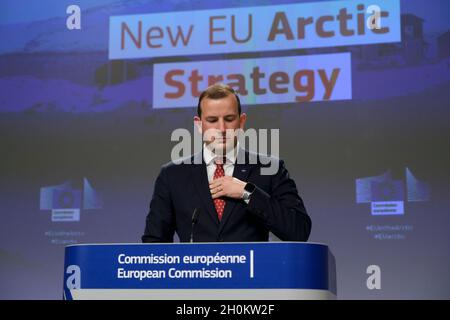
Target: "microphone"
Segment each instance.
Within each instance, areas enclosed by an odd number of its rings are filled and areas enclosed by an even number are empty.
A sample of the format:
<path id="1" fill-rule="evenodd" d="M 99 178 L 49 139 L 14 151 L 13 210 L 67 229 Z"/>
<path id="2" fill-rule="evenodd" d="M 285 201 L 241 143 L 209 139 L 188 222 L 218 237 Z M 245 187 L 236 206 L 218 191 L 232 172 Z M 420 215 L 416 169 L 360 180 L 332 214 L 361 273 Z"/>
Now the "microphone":
<path id="1" fill-rule="evenodd" d="M 190 243 L 193 243 L 194 241 L 193 237 L 194 235 L 194 228 L 198 220 L 198 215 L 201 209 L 195 208 L 192 215 L 192 224 L 191 228 Z"/>

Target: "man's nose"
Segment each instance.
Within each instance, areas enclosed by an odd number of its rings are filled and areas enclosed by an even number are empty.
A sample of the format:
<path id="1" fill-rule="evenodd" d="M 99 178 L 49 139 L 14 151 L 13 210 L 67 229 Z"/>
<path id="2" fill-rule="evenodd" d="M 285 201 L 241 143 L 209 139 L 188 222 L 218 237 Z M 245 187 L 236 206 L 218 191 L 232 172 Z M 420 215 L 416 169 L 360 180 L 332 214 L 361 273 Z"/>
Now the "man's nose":
<path id="1" fill-rule="evenodd" d="M 218 122 L 218 129 L 219 129 L 221 133 L 225 133 L 226 131 L 226 127 L 224 119 L 219 119 Z"/>

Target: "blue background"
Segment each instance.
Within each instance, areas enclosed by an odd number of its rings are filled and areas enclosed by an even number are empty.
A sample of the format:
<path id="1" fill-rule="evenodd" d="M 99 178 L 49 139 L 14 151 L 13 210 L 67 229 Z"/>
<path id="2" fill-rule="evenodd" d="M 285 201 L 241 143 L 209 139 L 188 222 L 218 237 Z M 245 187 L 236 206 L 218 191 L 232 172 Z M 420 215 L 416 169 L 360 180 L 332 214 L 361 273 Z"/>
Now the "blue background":
<path id="1" fill-rule="evenodd" d="M 51 1 L 27 1 L 7 0 L 0 3 L 0 215 L 0 299 L 61 299 L 63 279 L 64 245 L 74 243 L 115 243 L 140 241 L 155 179 L 162 164 L 170 160 L 171 143 L 170 134 L 175 128 L 191 128 L 195 108 L 173 109 L 152 109 L 152 67 L 153 63 L 291 56 L 337 52 L 352 52 L 352 101 L 339 101 L 245 106 L 249 128 L 280 128 L 280 154 L 296 183 L 313 222 L 311 241 L 327 243 L 336 257 L 338 298 L 374 299 L 450 298 L 450 154 L 449 150 L 450 132 L 450 3 L 445 0 L 401 0 L 402 43 L 239 54 L 221 54 L 187 57 L 108 61 L 108 22 L 111 15 L 133 14 L 270 5 L 275 1 Z M 83 178 L 87 178 L 96 195 L 91 201 L 103 204 L 101 209 L 82 209 L 80 222 L 51 222 L 51 210 L 40 210 L 40 188 L 71 182 L 73 190 L 84 190 Z M 356 203 L 356 179 L 379 176 L 388 171 L 392 180 L 403 182 L 405 211 L 404 215 L 372 216 L 369 203 Z M 406 201 L 406 167 L 421 183 L 421 201 Z M 66 7 L 77 3 L 82 9 L 81 30 L 67 30 L 66 25 Z M 379 265 L 382 273 L 381 290 L 368 290 L 366 268 L 371 264 Z M 276 1 L 279 5 L 300 1 Z"/>

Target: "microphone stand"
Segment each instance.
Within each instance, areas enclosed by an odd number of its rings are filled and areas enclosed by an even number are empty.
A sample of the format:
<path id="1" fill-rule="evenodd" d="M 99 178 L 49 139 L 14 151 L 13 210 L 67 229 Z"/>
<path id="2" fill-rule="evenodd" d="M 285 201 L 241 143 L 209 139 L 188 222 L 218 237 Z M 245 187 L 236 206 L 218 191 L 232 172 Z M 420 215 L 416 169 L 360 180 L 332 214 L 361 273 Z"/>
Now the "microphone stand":
<path id="1" fill-rule="evenodd" d="M 197 224 L 198 219 L 198 215 L 200 210 L 197 208 L 195 208 L 192 215 L 192 224 L 191 228 L 190 243 L 193 243 L 194 241 L 194 229 L 196 222 Z"/>

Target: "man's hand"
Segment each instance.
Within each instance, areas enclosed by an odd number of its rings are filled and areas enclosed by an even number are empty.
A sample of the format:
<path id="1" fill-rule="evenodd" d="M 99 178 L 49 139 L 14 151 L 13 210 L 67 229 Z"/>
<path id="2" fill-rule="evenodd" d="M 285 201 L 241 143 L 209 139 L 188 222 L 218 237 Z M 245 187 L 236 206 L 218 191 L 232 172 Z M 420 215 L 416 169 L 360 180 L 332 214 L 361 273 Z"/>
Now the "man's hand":
<path id="1" fill-rule="evenodd" d="M 214 199 L 221 197 L 228 197 L 238 199 L 242 199 L 243 194 L 246 183 L 236 178 L 229 176 L 225 176 L 220 178 L 213 180 L 209 185 L 212 197 Z"/>

